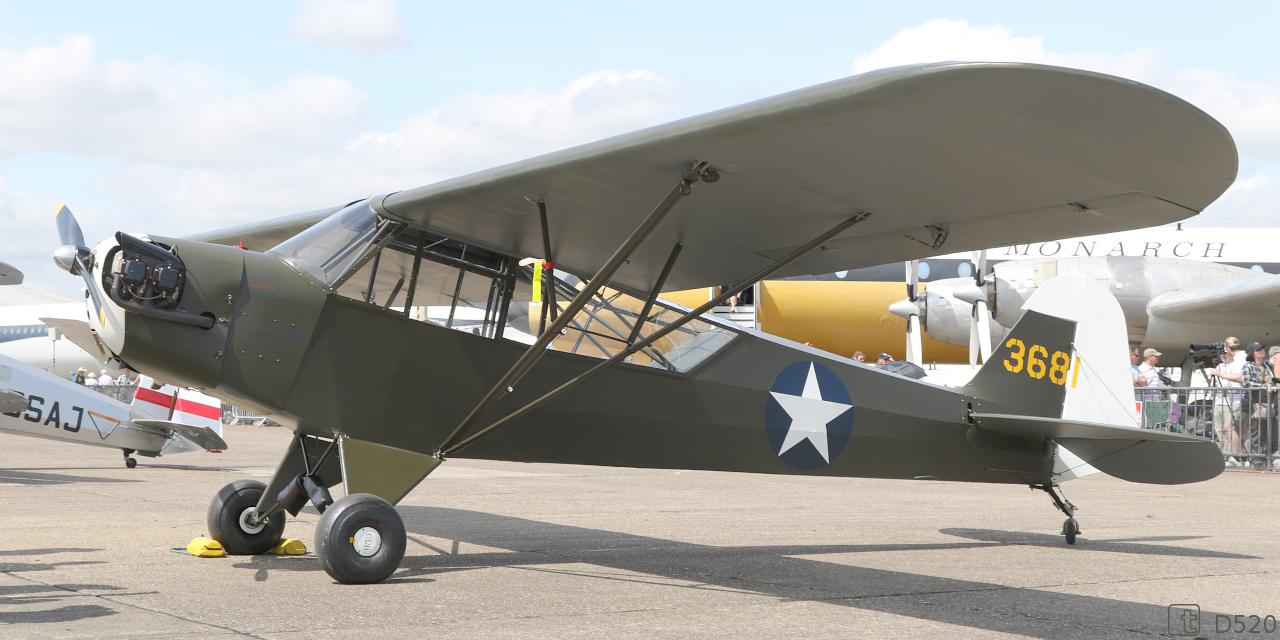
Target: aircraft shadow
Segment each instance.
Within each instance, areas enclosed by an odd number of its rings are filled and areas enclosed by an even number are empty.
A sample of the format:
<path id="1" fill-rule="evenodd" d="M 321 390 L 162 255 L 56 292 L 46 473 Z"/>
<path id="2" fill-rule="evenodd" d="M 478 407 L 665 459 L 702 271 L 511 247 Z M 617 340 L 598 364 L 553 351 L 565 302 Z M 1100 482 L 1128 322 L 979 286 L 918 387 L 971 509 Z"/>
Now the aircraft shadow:
<path id="1" fill-rule="evenodd" d="M 87 584 L 46 584 L 33 583 L 17 585 L 0 585 L 0 606 L 37 605 L 61 602 L 68 598 L 84 597 L 79 591 L 85 590 L 106 591 L 121 591 L 122 587 L 111 585 Z M 97 604 L 88 605 L 71 605 L 32 611 L 0 611 L 0 625 L 65 623 L 83 619 L 103 617 L 117 614 L 117 610 Z M 13 565 L 0 565 L 0 570 L 8 572 Z"/>
<path id="2" fill-rule="evenodd" d="M 536 570 L 558 571 L 546 565 L 588 564 L 628 574 L 565 568 L 562 572 L 590 579 L 645 581 L 645 575 L 692 583 L 682 588 L 729 590 L 754 593 L 786 600 L 811 601 L 912 617 L 990 631 L 1057 640 L 1167 633 L 1168 610 L 1166 606 L 840 564 L 796 556 L 877 551 L 978 548 L 1011 544 L 1003 539 L 950 544 L 832 545 L 790 545 L 743 547 L 715 547 L 457 509 L 405 506 L 399 508 L 411 533 L 500 549 L 510 552 L 408 557 L 396 579 L 484 567 L 529 565 Z M 1142 546 L 1151 546 L 1158 555 L 1180 555 L 1163 546 L 1111 542 L 1096 550 L 1091 542 L 1086 550 L 1139 553 Z M 1204 552 L 1181 555 L 1234 558 Z M 1019 545 L 1035 539 L 1018 537 Z"/>
<path id="3" fill-rule="evenodd" d="M 63 623 L 90 618 L 95 618 L 114 615 L 118 612 L 106 606 L 96 605 L 71 605 L 49 610 L 22 612 L 0 612 L 0 624 L 36 624 Z"/>
<path id="4" fill-rule="evenodd" d="M 0 556 L 22 556 L 45 555 L 60 553 L 72 553 L 93 552 L 102 551 L 102 549 L 78 548 L 45 548 L 40 549 L 0 550 Z"/>
<path id="5" fill-rule="evenodd" d="M 1082 536 L 1078 540 L 1076 548 L 1082 550 L 1132 554 L 1234 559 L 1261 559 L 1256 556 L 1225 552 L 1164 545 L 1140 544 L 1140 542 L 1157 541 L 1175 541 L 1200 539 L 1204 536 L 1164 536 L 1144 538 L 1105 540 L 1086 538 Z M 1039 533 L 976 529 L 949 528 L 939 530 L 940 533 L 987 542 L 1014 545 L 1036 546 L 1060 548 L 1064 545 L 1063 536 Z"/>
<path id="6" fill-rule="evenodd" d="M 138 479 L 114 478 L 107 478 L 39 472 L 11 470 L 0 470 L 0 484 L 37 485 L 56 485 L 82 483 L 126 483 L 143 482 Z"/>

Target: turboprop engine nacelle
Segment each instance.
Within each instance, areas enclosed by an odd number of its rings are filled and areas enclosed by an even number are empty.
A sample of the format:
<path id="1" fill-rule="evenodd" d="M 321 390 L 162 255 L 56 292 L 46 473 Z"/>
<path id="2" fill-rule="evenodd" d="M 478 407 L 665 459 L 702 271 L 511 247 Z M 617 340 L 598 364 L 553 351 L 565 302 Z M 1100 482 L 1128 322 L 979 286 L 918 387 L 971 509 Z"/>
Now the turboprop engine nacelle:
<path id="1" fill-rule="evenodd" d="M 929 282 L 925 291 L 920 295 L 915 307 L 919 309 L 922 328 L 933 338 L 940 341 L 961 346 L 969 346 L 972 320 L 973 304 L 956 296 L 957 290 L 967 287 L 973 287 L 973 278 L 954 278 Z M 992 344 L 997 344 L 1004 336 L 1008 330 L 996 322 L 990 322 L 990 329 Z M 890 306 L 890 311 L 902 316 L 899 310 L 905 308 L 905 300 Z"/>

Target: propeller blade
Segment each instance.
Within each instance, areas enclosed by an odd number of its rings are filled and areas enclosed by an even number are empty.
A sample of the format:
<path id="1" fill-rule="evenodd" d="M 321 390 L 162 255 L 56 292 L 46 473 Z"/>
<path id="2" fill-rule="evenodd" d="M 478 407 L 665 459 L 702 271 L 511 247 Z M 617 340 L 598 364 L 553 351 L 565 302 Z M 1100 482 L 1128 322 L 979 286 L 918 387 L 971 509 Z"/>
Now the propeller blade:
<path id="1" fill-rule="evenodd" d="M 969 361 L 972 368 L 977 366 L 980 349 L 978 330 L 978 324 L 977 319 L 971 316 L 970 329 Z"/>
<path id="2" fill-rule="evenodd" d="M 918 315 L 913 315 L 908 318 L 907 343 L 907 361 L 917 365 L 923 366 L 922 337 L 920 323 L 920 319 Z"/>
<path id="3" fill-rule="evenodd" d="M 991 336 L 991 318 L 987 308 L 987 302 L 983 300 L 974 305 L 974 309 L 976 333 L 978 340 L 980 353 L 982 362 L 985 364 L 989 361 L 992 351 Z"/>
<path id="4" fill-rule="evenodd" d="M 974 276 L 975 282 L 978 286 L 984 285 L 987 272 L 987 249 L 973 252 L 976 269 Z"/>
<path id="5" fill-rule="evenodd" d="M 919 259 L 905 262 L 908 299 L 914 303 L 918 297 L 917 293 L 919 280 Z"/>
<path id="6" fill-rule="evenodd" d="M 55 219 L 61 245 L 65 246 L 69 245 L 79 248 L 86 248 L 84 237 L 81 228 L 69 208 L 63 203 L 59 203 L 55 215 Z"/>

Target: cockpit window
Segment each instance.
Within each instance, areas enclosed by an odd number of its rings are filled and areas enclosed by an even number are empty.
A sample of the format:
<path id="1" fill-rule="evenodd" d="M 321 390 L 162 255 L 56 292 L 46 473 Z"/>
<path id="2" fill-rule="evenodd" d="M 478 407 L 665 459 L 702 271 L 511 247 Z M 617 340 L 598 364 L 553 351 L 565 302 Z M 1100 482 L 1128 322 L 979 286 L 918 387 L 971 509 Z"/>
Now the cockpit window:
<path id="1" fill-rule="evenodd" d="M 345 280 L 344 276 L 358 267 L 374 251 L 388 242 L 404 228 L 402 224 L 380 218 L 372 209 L 367 199 L 349 205 L 326 219 L 268 251 L 285 259 L 299 269 L 305 271 L 332 288 Z"/>

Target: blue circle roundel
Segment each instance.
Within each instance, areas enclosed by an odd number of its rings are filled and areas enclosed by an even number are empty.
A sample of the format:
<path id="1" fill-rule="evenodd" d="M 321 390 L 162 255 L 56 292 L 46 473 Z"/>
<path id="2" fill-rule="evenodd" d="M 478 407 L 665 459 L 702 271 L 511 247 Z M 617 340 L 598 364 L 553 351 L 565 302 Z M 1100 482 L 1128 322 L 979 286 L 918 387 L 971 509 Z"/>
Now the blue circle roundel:
<path id="1" fill-rule="evenodd" d="M 813 470 L 826 466 L 840 454 L 847 444 L 852 431 L 854 414 L 850 395 L 841 380 L 827 366 L 811 361 L 801 361 L 784 368 L 775 379 L 766 402 L 765 419 L 766 434 L 774 451 L 782 461 L 799 470 Z"/>

